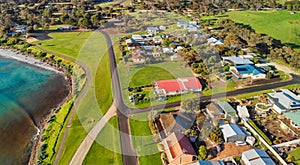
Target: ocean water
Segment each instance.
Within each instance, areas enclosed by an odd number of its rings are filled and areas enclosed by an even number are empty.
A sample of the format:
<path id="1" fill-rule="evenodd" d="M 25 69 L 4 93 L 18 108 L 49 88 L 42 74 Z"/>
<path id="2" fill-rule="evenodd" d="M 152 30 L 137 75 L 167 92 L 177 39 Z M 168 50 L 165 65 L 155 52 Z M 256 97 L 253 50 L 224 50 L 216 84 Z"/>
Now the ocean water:
<path id="1" fill-rule="evenodd" d="M 31 65 L 14 60 L 0 57 L 0 164 L 27 164 L 32 143 L 31 142 L 34 135 L 36 134 L 37 130 L 34 126 L 38 126 L 40 120 L 47 114 L 49 110 L 53 108 L 63 100 L 69 93 L 68 85 L 63 75 Z"/>

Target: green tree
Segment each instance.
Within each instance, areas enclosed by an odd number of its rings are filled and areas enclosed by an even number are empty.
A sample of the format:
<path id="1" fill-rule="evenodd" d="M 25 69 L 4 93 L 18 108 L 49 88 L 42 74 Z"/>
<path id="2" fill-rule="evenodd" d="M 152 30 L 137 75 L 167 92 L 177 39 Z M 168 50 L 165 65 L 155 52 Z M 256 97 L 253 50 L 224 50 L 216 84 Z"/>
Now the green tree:
<path id="1" fill-rule="evenodd" d="M 198 158 L 200 160 L 205 160 L 207 158 L 208 152 L 205 146 L 203 145 L 199 147 L 199 151 Z"/>

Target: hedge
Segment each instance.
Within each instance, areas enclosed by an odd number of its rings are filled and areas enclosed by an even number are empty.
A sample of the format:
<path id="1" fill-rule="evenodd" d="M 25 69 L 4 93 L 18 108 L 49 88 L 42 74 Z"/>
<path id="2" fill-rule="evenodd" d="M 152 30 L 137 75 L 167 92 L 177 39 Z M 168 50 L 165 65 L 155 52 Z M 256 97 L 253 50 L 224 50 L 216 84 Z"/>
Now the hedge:
<path id="1" fill-rule="evenodd" d="M 247 121 L 250 126 L 254 129 L 255 129 L 258 134 L 270 145 L 272 145 L 272 142 L 264 132 L 259 128 L 257 126 L 254 122 L 253 120 L 249 120 Z"/>

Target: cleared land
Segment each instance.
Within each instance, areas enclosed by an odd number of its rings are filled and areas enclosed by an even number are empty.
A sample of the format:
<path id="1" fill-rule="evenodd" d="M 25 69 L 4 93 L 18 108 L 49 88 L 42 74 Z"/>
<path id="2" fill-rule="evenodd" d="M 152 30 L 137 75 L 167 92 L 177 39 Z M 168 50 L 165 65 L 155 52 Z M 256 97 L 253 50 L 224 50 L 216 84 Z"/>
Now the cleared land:
<path id="1" fill-rule="evenodd" d="M 118 118 L 116 117 L 112 117 L 103 129 L 99 134 L 96 140 L 90 150 L 83 163 L 84 164 L 106 164 L 121 165 L 122 163 L 122 155 L 120 154 L 121 148 L 120 143 L 118 123 Z"/>
<path id="2" fill-rule="evenodd" d="M 130 118 L 130 125 L 133 143 L 139 155 L 139 163 L 142 165 L 150 165 L 154 164 L 157 165 L 162 164 L 160 157 L 160 154 L 158 150 L 157 145 L 153 140 L 153 137 L 150 131 L 149 126 L 149 121 L 148 117 L 150 113 L 146 111 L 146 113 L 137 114 Z"/>
<path id="3" fill-rule="evenodd" d="M 299 51 L 300 51 L 300 36 L 299 38 L 300 30 L 300 24 L 299 22 L 300 18 L 300 14 L 291 14 L 287 11 L 236 11 L 232 12 L 228 12 L 225 16 L 227 16 L 231 19 L 238 23 L 241 23 L 246 25 L 250 25 L 256 32 L 270 35 L 272 37 L 280 40 L 284 43 L 289 45 Z M 298 20 L 298 23 L 294 22 Z"/>

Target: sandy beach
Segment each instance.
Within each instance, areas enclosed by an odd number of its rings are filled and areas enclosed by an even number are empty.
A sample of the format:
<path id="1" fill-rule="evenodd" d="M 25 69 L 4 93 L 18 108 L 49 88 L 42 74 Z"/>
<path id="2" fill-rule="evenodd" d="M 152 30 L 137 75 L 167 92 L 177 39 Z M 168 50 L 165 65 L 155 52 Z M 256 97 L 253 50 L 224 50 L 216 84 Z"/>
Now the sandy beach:
<path id="1" fill-rule="evenodd" d="M 14 59 L 18 61 L 30 64 L 41 68 L 55 72 L 62 74 L 64 74 L 64 73 L 58 70 L 54 67 L 46 63 L 42 62 L 38 59 L 28 56 L 23 55 L 8 49 L 0 49 L 0 56 L 5 58 Z"/>

